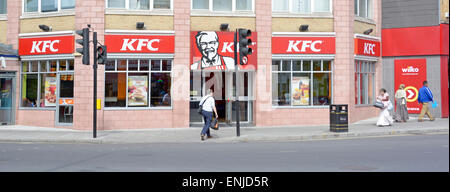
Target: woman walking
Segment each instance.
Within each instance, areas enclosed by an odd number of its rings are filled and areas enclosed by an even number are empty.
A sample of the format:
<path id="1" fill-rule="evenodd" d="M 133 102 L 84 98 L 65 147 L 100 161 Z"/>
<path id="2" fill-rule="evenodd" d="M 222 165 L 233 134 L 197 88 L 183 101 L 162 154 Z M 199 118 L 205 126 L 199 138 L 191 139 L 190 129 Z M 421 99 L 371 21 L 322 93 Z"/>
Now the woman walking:
<path id="1" fill-rule="evenodd" d="M 377 97 L 377 101 L 378 101 L 382 102 L 384 106 L 381 110 L 377 123 L 377 126 L 390 126 L 392 123 L 393 125 L 393 118 L 390 116 L 389 111 L 389 105 L 393 105 L 390 102 L 389 98 L 389 94 L 387 92 L 383 87 L 380 91 L 380 95 Z"/>
<path id="2" fill-rule="evenodd" d="M 395 96 L 396 106 L 397 106 L 394 117 L 396 122 L 406 122 L 409 118 L 407 107 L 406 95 L 405 86 L 404 84 L 401 84 L 398 90 L 396 91 Z"/>

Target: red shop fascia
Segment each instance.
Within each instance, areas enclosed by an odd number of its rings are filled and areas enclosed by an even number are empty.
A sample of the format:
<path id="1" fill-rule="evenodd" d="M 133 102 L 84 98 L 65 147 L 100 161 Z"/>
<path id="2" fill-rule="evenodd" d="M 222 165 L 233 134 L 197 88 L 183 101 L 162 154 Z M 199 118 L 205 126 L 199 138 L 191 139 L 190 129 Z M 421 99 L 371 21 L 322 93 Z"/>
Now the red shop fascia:
<path id="1" fill-rule="evenodd" d="M 416 62 L 417 59 L 422 59 L 426 68 L 431 68 L 435 71 L 440 71 L 440 95 L 435 94 L 435 98 L 440 96 L 441 117 L 449 117 L 449 87 L 448 83 L 449 53 L 449 24 L 442 24 L 434 26 L 414 27 L 401 28 L 383 29 L 382 32 L 383 39 L 382 48 L 382 57 L 391 57 L 395 58 L 395 62 L 399 65 L 412 57 L 416 60 L 410 62 Z M 440 58 L 440 63 L 429 63 L 426 58 L 431 56 L 436 57 L 436 56 Z M 396 82 L 397 85 L 400 82 Z"/>

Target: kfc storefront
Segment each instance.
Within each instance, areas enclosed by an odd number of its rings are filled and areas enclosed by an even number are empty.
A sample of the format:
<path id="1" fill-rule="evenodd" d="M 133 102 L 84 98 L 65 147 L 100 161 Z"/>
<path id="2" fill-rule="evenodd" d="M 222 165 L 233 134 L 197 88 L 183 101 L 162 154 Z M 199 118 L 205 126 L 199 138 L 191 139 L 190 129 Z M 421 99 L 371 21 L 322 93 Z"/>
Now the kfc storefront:
<path id="1" fill-rule="evenodd" d="M 103 127 L 110 129 L 122 129 L 125 127 L 144 128 L 157 127 L 171 127 L 172 119 L 170 119 L 172 111 L 172 73 L 174 53 L 174 46 L 175 40 L 173 31 L 124 30 L 106 30 L 104 38 L 105 45 L 107 46 L 108 60 L 104 67 L 104 73 L 103 122 Z M 152 117 L 150 121 L 148 117 Z"/>
<path id="2" fill-rule="evenodd" d="M 257 69 L 257 48 L 256 43 L 249 47 L 253 49 L 253 54 L 248 56 L 245 65 L 238 65 L 237 81 L 233 75 L 235 70 L 234 51 L 234 32 L 198 31 L 191 31 L 191 38 L 190 87 L 190 124 L 193 126 L 202 124 L 203 118 L 195 112 L 199 106 L 200 100 L 205 94 L 208 89 L 213 89 L 219 118 L 219 122 L 230 124 L 234 123 L 236 117 L 235 112 L 236 108 L 235 104 L 236 94 L 236 87 L 239 88 L 240 121 L 245 124 L 253 124 L 254 98 L 254 76 Z M 253 32 L 251 37 L 253 42 L 257 42 L 257 33 Z"/>
<path id="3" fill-rule="evenodd" d="M 360 106 L 371 106 L 375 101 L 377 92 L 376 87 L 376 66 L 381 55 L 381 45 L 379 37 L 370 36 L 361 34 L 355 34 L 354 39 L 355 68 L 355 105 Z"/>
<path id="4" fill-rule="evenodd" d="M 18 117 L 20 123 L 27 125 L 44 126 L 71 126 L 73 123 L 73 113 L 75 100 L 74 95 L 74 36 L 73 31 L 64 31 L 60 32 L 19 34 L 19 54 L 21 62 L 20 66 L 20 96 Z"/>
<path id="5" fill-rule="evenodd" d="M 272 40 L 272 65 L 271 69 L 272 77 L 272 106 L 277 109 L 290 108 L 327 108 L 333 101 L 333 65 L 335 50 L 335 33 L 273 33 Z"/>

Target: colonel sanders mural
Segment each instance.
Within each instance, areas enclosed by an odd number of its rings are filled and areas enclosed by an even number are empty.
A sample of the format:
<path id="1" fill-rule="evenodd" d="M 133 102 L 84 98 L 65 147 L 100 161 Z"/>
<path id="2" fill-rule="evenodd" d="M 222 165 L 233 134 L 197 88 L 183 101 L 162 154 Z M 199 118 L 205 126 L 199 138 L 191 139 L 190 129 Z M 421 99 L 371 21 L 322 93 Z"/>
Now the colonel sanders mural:
<path id="1" fill-rule="evenodd" d="M 195 37 L 196 43 L 197 48 L 202 55 L 200 60 L 194 62 L 191 66 L 191 70 L 209 69 L 216 70 L 234 70 L 235 66 L 233 58 L 219 55 L 219 51 L 220 43 L 219 38 L 216 32 L 212 31 L 199 31 Z"/>

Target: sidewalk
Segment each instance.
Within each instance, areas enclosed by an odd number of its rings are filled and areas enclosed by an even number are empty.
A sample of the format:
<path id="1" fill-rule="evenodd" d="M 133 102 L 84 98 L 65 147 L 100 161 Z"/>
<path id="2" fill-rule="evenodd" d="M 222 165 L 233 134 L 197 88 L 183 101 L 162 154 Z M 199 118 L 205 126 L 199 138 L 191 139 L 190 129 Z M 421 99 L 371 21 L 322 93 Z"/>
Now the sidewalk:
<path id="1" fill-rule="evenodd" d="M 329 126 L 279 127 L 272 128 L 256 127 L 249 127 L 241 128 L 241 137 L 236 137 L 236 129 L 233 127 L 223 127 L 218 131 L 210 130 L 214 138 L 206 140 L 205 143 L 224 143 L 243 142 L 266 141 L 282 142 L 287 141 L 319 140 L 324 139 L 349 138 L 413 134 L 440 133 L 449 133 L 449 119 L 437 119 L 433 122 L 427 121 L 418 124 L 417 119 L 412 119 L 406 123 L 396 123 L 390 127 L 379 127 L 375 126 L 376 118 L 372 118 L 349 125 L 349 133 L 335 133 L 329 132 Z M 82 131 L 52 128 L 45 128 L 14 125 L 12 126 L 0 126 L 0 142 L 40 142 L 63 143 L 108 143 L 112 144 L 133 143 L 200 143 L 200 128 L 168 129 L 126 130 L 99 131 L 96 139 L 92 139 L 92 131 Z"/>

